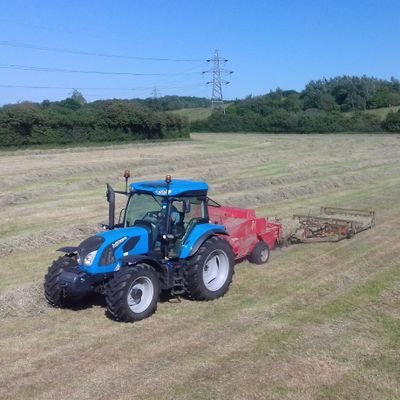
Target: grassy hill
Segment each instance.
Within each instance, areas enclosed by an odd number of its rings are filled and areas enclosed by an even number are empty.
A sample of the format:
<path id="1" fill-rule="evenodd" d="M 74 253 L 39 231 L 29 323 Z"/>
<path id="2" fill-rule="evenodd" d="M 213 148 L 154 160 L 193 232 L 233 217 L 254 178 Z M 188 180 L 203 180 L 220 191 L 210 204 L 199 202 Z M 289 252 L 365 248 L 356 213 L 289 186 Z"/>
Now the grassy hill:
<path id="1" fill-rule="evenodd" d="M 383 121 L 386 117 L 389 112 L 397 112 L 400 108 L 400 106 L 394 106 L 390 107 L 384 107 L 375 109 L 371 109 L 360 112 L 365 112 L 368 114 L 374 115 Z M 351 111 L 347 112 L 342 113 L 347 117 L 351 117 L 353 116 L 355 112 Z"/>
<path id="2" fill-rule="evenodd" d="M 206 119 L 211 115 L 212 111 L 213 110 L 209 107 L 207 108 L 188 108 L 171 111 L 172 113 L 188 118 L 189 122 L 192 122 Z"/>
<path id="3" fill-rule="evenodd" d="M 397 112 L 400 108 L 400 106 L 394 106 L 390 107 L 387 107 L 375 109 L 367 110 L 366 112 L 377 116 L 382 120 L 384 120 L 389 112 Z"/>

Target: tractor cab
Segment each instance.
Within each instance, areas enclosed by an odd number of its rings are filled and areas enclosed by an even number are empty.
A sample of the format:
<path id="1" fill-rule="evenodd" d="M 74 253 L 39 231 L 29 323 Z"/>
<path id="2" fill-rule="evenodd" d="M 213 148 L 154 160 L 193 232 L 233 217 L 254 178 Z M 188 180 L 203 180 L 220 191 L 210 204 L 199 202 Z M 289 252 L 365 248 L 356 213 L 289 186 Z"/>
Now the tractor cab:
<path id="1" fill-rule="evenodd" d="M 182 245 L 192 230 L 197 224 L 208 223 L 207 191 L 209 186 L 202 182 L 179 180 L 172 181 L 169 175 L 165 181 L 152 181 L 132 183 L 123 219 L 123 227 L 142 227 L 147 230 L 149 238 L 149 253 L 160 253 L 164 256 L 179 256 Z"/>
<path id="2" fill-rule="evenodd" d="M 129 185 L 129 190 L 122 192 L 115 191 L 108 185 L 107 197 L 109 204 L 109 222 L 108 229 L 141 227 L 146 230 L 148 237 L 148 253 L 156 258 L 179 257 L 190 234 L 197 225 L 209 223 L 207 200 L 208 185 L 203 182 L 180 180 L 172 180 L 168 174 L 165 180 L 154 181 L 136 182 Z M 121 214 L 118 224 L 114 224 L 115 214 L 115 193 L 128 195 L 126 206 Z"/>

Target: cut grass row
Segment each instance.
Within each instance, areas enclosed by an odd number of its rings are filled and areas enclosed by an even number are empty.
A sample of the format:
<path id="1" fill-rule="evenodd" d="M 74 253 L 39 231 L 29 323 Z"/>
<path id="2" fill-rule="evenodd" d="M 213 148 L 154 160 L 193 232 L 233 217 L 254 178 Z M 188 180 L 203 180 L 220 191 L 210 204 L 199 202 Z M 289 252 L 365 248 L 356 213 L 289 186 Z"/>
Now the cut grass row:
<path id="1" fill-rule="evenodd" d="M 0 399 L 91 399 L 95 398 L 140 399 L 338 399 L 392 399 L 399 398 L 400 280 L 398 255 L 400 251 L 399 215 L 400 179 L 400 142 L 392 136 L 321 136 L 195 135 L 191 143 L 173 144 L 167 149 L 154 145 L 115 151 L 93 150 L 79 153 L 78 167 L 72 175 L 79 182 L 69 193 L 55 192 L 0 209 L 0 217 L 16 225 L 15 238 L 26 235 L 23 219 L 32 210 L 32 219 L 26 226 L 40 237 L 51 224 L 73 228 L 81 223 L 106 216 L 106 203 L 103 197 L 103 188 L 85 187 L 85 180 L 102 179 L 104 171 L 118 183 L 118 167 L 112 164 L 113 157 L 121 164 L 135 160 L 135 179 L 159 178 L 174 167 L 176 177 L 200 179 L 206 175 L 212 187 L 218 188 L 222 184 L 239 183 L 230 193 L 215 193 L 216 200 L 236 202 L 246 195 L 251 202 L 257 197 L 258 214 L 288 218 L 300 209 L 318 210 L 321 204 L 376 209 L 377 227 L 340 243 L 294 246 L 273 251 L 268 266 L 257 266 L 244 262 L 238 265 L 231 289 L 225 297 L 213 302 L 161 302 L 154 317 L 135 324 L 119 324 L 106 318 L 102 302 L 94 298 L 81 310 L 57 310 L 46 307 L 38 289 L 48 265 L 57 255 L 54 250 L 67 243 L 48 244 L 28 250 L 21 249 L 0 259 L 0 292 L 1 312 L 10 301 L 14 306 L 12 314 L 3 313 L 0 328 Z M 350 177 L 355 170 L 363 179 L 349 180 L 347 185 L 314 191 L 272 202 L 268 188 L 256 183 L 268 179 L 271 170 L 283 189 L 312 183 L 314 170 L 322 186 L 331 179 Z M 35 176 L 36 168 L 47 167 L 34 158 L 26 161 L 25 170 L 32 175 L 31 189 L 36 183 L 52 186 L 54 177 Z M 158 154 L 158 165 L 141 167 L 139 154 Z M 40 212 L 48 218 L 42 230 Z M 17 194 L 24 189 L 10 186 L 10 191 Z M 60 156 L 60 163 L 71 160 L 69 155 Z M 84 170 L 86 161 L 93 170 Z M 60 180 L 68 179 L 68 175 L 60 174 Z M 3 227 L 2 234 L 11 229 Z"/>

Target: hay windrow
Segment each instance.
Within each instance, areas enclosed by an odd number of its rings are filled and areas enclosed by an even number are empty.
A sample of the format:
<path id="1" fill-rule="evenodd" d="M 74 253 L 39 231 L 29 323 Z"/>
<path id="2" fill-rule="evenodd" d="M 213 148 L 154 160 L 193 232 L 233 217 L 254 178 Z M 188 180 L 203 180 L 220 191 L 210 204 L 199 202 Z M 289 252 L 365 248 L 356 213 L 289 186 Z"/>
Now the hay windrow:
<path id="1" fill-rule="evenodd" d="M 44 297 L 42 284 L 37 283 L 27 286 L 18 287 L 11 291 L 1 294 L 0 295 L 0 319 L 11 317 L 32 317 L 49 312 L 51 310 Z"/>
<path id="2" fill-rule="evenodd" d="M 10 206 L 41 198 L 45 199 L 44 198 L 49 195 L 59 192 L 61 188 L 52 186 L 43 189 L 39 189 L 20 192 L 12 192 L 0 194 L 0 206 Z M 77 191 L 84 187 L 83 185 L 75 184 L 65 184 L 62 188 L 63 191 Z M 94 182 L 90 186 L 94 187 Z M 85 184 L 85 187 L 89 186 Z"/>
<path id="3" fill-rule="evenodd" d="M 26 235 L 21 235 L 5 239 L 0 239 L 0 257 L 3 257 L 19 251 L 30 250 L 68 241 L 72 241 L 76 244 L 80 240 L 101 231 L 98 225 L 82 225 L 71 228 L 53 231 L 40 231 L 37 233 Z"/>
<path id="4" fill-rule="evenodd" d="M 223 398 L 236 399 L 399 398 L 399 276 L 398 272 L 400 196 L 400 142 L 395 135 L 317 135 L 195 134 L 191 143 L 115 146 L 99 149 L 77 149 L 0 155 L 1 208 L 0 255 L 12 254 L 0 260 L 1 289 L 0 302 L 0 383 L 0 399 L 76 399 L 107 398 L 168 399 Z M 228 295 L 214 302 L 161 302 L 154 317 L 132 324 L 119 324 L 104 317 L 104 305 L 80 309 L 51 309 L 43 297 L 43 277 L 54 255 L 52 251 L 64 245 L 75 245 L 98 229 L 91 223 L 106 219 L 107 211 L 103 184 L 108 180 L 116 189 L 124 186 L 121 171 L 130 168 L 133 181 L 159 179 L 172 171 L 172 178 L 205 179 L 210 185 L 210 196 L 221 204 L 257 208 L 257 215 L 282 218 L 285 237 L 297 222 L 291 214 L 319 212 L 319 206 L 375 209 L 378 221 L 374 228 L 343 242 L 292 246 L 274 250 L 268 265 L 253 265 L 245 261 L 238 266 Z"/>
<path id="5" fill-rule="evenodd" d="M 353 187 L 366 184 L 379 178 L 383 178 L 388 175 L 388 171 L 376 171 L 374 172 L 344 175 L 342 176 L 330 176 L 318 178 L 314 177 L 310 178 L 298 176 L 290 176 L 272 180 L 267 178 L 254 180 L 248 180 L 245 182 L 237 182 L 227 183 L 219 186 L 217 190 L 223 195 L 219 197 L 231 205 L 236 205 L 249 208 L 261 206 L 281 201 L 297 199 L 331 191 L 336 191 L 346 187 Z"/>

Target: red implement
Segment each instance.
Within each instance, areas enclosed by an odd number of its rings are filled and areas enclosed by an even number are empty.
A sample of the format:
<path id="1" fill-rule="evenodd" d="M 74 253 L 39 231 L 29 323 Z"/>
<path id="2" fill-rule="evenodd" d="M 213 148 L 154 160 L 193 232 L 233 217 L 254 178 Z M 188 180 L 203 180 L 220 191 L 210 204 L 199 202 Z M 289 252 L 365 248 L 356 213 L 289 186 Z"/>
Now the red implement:
<path id="1" fill-rule="evenodd" d="M 251 255 L 256 245 L 260 242 L 267 244 L 269 249 L 273 249 L 280 241 L 282 236 L 282 224 L 270 222 L 267 218 L 257 218 L 255 210 L 231 207 L 218 207 L 208 206 L 210 222 L 225 226 L 229 235 L 228 239 L 235 254 L 235 259 L 241 259 Z"/>

